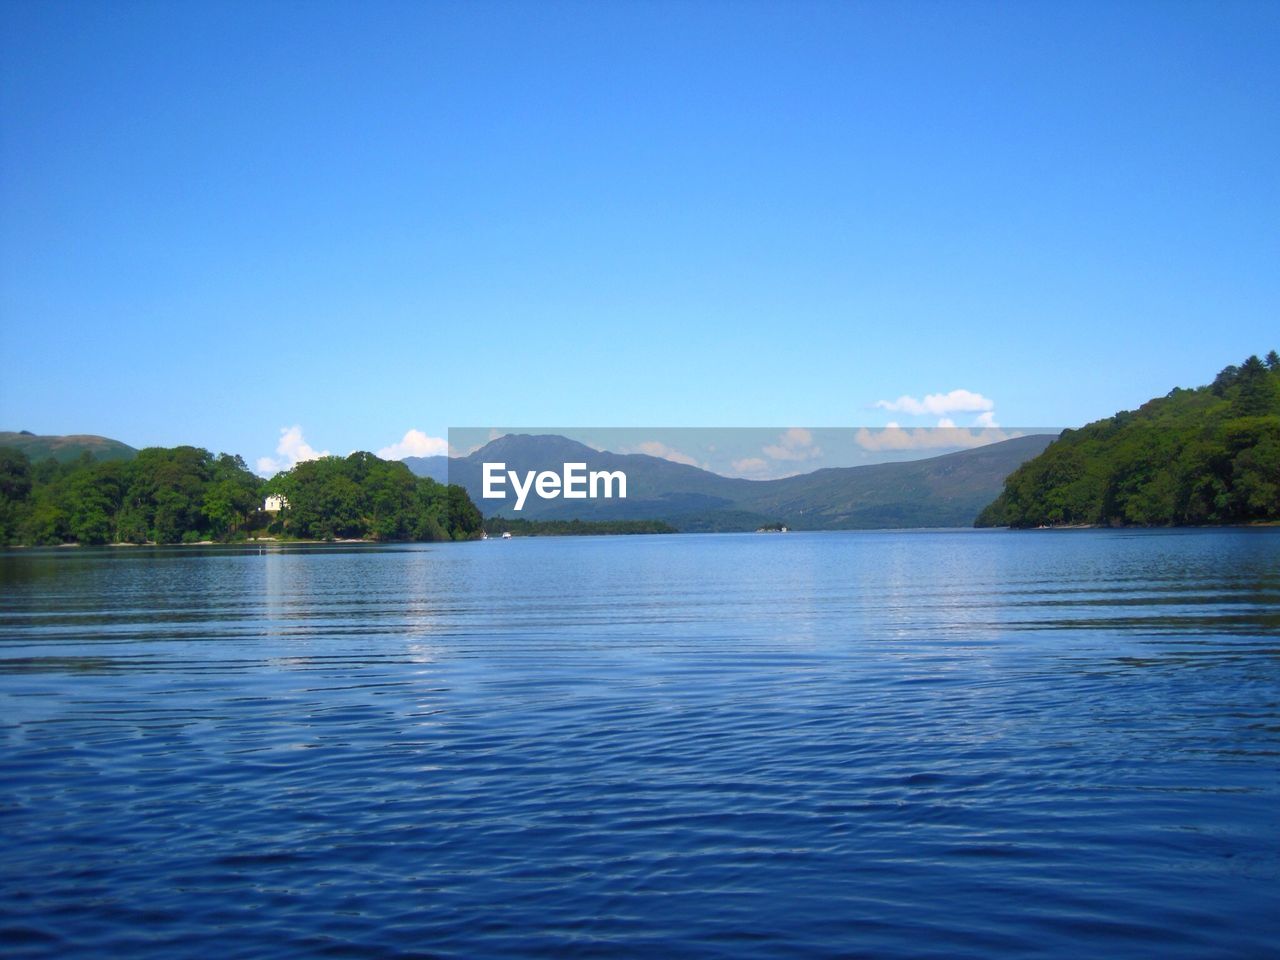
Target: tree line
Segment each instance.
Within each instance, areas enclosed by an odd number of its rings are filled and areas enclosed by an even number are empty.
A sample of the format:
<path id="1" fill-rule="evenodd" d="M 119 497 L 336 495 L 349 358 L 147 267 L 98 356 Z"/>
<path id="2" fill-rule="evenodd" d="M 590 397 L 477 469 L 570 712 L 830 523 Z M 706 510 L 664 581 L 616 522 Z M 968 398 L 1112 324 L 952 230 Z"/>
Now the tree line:
<path id="1" fill-rule="evenodd" d="M 403 462 L 382 460 L 370 453 L 356 452 L 344 458 L 333 456 L 300 463 L 264 484 L 263 493 L 283 496 L 287 504 L 268 529 L 292 537 L 311 539 L 357 538 L 390 541 L 429 541 L 478 539 L 483 518 L 463 487 L 453 484 L 445 486 L 430 478 L 415 476 Z"/>
<path id="2" fill-rule="evenodd" d="M 588 520 L 574 519 L 534 520 L 519 518 L 505 519 L 501 515 L 483 520 L 483 529 L 489 537 L 499 536 L 503 533 L 510 533 L 514 536 L 566 536 L 677 533 L 676 528 L 661 520 Z"/>
<path id="3" fill-rule="evenodd" d="M 1021 466 L 1006 479 L 1002 495 L 979 515 L 976 525 L 1024 527 L 1071 524 L 1122 525 L 1185 525 L 1242 523 L 1280 519 L 1280 356 L 1273 349 L 1264 360 L 1254 356 L 1222 370 L 1211 384 L 1193 389 L 1175 389 L 1166 396 L 1063 434 L 1041 454 Z"/>
<path id="4" fill-rule="evenodd" d="M 133 459 L 97 461 L 88 453 L 65 465 L 50 458 L 33 464 L 20 449 L 0 446 L 0 544 L 47 545 L 64 544 L 231 542 L 265 534 L 285 539 L 462 540 L 480 536 L 482 517 L 463 488 L 414 476 L 403 463 L 381 460 L 368 452 L 301 463 L 267 481 L 250 472 L 241 457 L 187 446 L 142 449 Z M 283 495 L 288 505 L 277 513 L 263 510 L 265 495 Z"/>

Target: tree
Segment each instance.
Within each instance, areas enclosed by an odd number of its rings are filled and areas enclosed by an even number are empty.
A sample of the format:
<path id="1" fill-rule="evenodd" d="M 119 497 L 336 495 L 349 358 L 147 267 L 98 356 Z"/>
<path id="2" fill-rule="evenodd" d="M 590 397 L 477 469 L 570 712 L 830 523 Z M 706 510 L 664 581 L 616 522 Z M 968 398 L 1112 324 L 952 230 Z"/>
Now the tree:
<path id="1" fill-rule="evenodd" d="M 448 501 L 448 525 L 450 534 L 454 540 L 465 540 L 477 538 L 482 528 L 482 516 L 462 486 L 455 484 L 450 484 L 447 489 Z"/>
<path id="2" fill-rule="evenodd" d="M 462 488 L 448 489 L 426 478 L 418 478 L 402 463 L 382 460 L 366 452 L 305 462 L 265 482 L 250 472 L 241 457 L 188 447 L 143 449 L 132 461 L 94 461 L 87 457 L 62 466 L 52 459 L 33 467 L 20 451 L 0 447 L 0 543 L 19 542 L 34 544 L 132 542 L 170 543 L 241 537 L 249 525 L 266 519 L 259 509 L 264 491 L 283 494 L 290 504 L 272 524 L 278 531 L 305 539 L 364 538 L 383 540 L 429 540 L 464 539 L 480 535 L 480 514 Z"/>
<path id="3" fill-rule="evenodd" d="M 17 448 L 0 448 L 0 546 L 11 542 L 18 536 L 18 530 L 32 486 L 31 466 L 28 457 Z"/>
<path id="4" fill-rule="evenodd" d="M 22 500 L 29 494 L 32 484 L 32 473 L 29 458 L 19 449 L 8 447 L 0 447 L 0 499 L 12 501 Z"/>
<path id="5" fill-rule="evenodd" d="M 36 545 L 54 545 L 66 542 L 70 539 L 70 525 L 66 511 L 51 499 L 41 498 L 33 506 L 18 532 L 21 542 Z"/>
<path id="6" fill-rule="evenodd" d="M 1211 385 L 1211 389 L 1214 394 L 1218 396 L 1224 396 L 1227 390 L 1237 382 L 1240 372 L 1239 368 L 1234 365 L 1229 365 L 1221 370 Z"/>
<path id="7" fill-rule="evenodd" d="M 1233 491 L 1239 513 L 1246 518 L 1267 518 L 1280 516 L 1280 438 L 1268 437 L 1237 455 L 1233 465 Z"/>
<path id="8" fill-rule="evenodd" d="M 100 544 L 111 542 L 115 537 L 114 517 L 119 511 L 124 494 L 125 482 L 123 465 L 117 461 L 99 463 L 73 473 L 64 481 L 65 499 L 68 512 L 71 537 L 79 543 Z"/>
<path id="9" fill-rule="evenodd" d="M 1234 415 L 1240 417 L 1250 417 L 1266 414 L 1276 404 L 1276 380 L 1268 373 L 1266 365 L 1255 355 L 1249 357 L 1239 369 L 1237 394 L 1231 410 Z"/>
<path id="10" fill-rule="evenodd" d="M 1190 390 L 1174 390 L 1139 407 L 1068 432 L 1006 478 L 1003 493 L 977 519 L 979 525 L 1037 526 L 1043 524 L 1088 523 L 1152 525 L 1239 522 L 1280 517 L 1277 489 L 1280 484 L 1280 375 L 1272 363 L 1273 350 L 1265 363 L 1256 356 L 1221 371 L 1211 386 Z"/>

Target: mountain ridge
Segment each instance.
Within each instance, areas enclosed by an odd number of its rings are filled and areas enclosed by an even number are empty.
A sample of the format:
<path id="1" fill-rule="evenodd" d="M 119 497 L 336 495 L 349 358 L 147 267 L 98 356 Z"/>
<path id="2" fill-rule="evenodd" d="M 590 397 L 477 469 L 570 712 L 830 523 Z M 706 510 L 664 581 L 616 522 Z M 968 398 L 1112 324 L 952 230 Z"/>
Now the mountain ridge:
<path id="1" fill-rule="evenodd" d="M 686 531 L 755 529 L 766 524 L 783 523 L 795 529 L 848 529 L 972 525 L 980 510 L 998 495 L 1006 475 L 1043 450 L 1056 437 L 1048 434 L 1034 434 L 928 458 L 849 467 L 829 467 L 790 477 L 766 480 L 726 477 L 698 467 L 640 453 L 624 454 L 598 450 L 556 434 L 506 434 L 463 457 L 405 458 L 412 472 L 462 485 L 488 516 L 506 516 L 540 520 L 662 520 Z M 531 495 L 520 512 L 513 511 L 514 498 L 483 499 L 482 463 L 500 461 L 521 475 L 530 470 L 559 469 L 564 462 L 584 462 L 589 470 L 624 470 L 629 481 L 626 500 L 543 500 Z"/>
<path id="2" fill-rule="evenodd" d="M 27 431 L 0 431 L 0 447 L 8 447 L 21 450 L 33 464 L 51 457 L 60 463 L 67 463 L 75 460 L 87 451 L 97 460 L 131 459 L 138 453 L 136 449 L 120 441 L 98 435 L 84 434 L 60 435 L 37 435 Z"/>

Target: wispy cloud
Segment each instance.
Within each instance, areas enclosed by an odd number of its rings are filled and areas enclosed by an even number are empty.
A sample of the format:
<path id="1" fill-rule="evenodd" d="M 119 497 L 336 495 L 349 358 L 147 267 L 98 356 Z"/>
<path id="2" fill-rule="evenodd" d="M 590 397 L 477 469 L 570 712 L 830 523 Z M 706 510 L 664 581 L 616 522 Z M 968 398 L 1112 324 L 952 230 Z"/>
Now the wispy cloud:
<path id="1" fill-rule="evenodd" d="M 400 441 L 380 449 L 375 453 L 378 457 L 388 460 L 401 460 L 407 457 L 422 457 L 448 454 L 448 442 L 442 438 L 432 437 L 417 429 L 409 429 Z"/>
<path id="2" fill-rule="evenodd" d="M 764 477 L 769 471 L 769 463 L 761 458 L 753 457 L 734 460 L 731 464 L 734 474 L 742 477 L 755 479 Z"/>
<path id="3" fill-rule="evenodd" d="M 894 401 L 880 400 L 873 405 L 877 408 L 914 415 L 943 416 L 954 413 L 972 413 L 994 411 L 995 402 L 979 393 L 957 388 L 947 393 L 929 394 L 920 399 L 905 394 Z"/>
<path id="4" fill-rule="evenodd" d="M 821 448 L 815 445 L 810 431 L 802 428 L 792 428 L 785 431 L 779 438 L 777 443 L 763 447 L 762 452 L 772 460 L 795 461 L 815 459 L 822 454 Z"/>
<path id="5" fill-rule="evenodd" d="M 855 437 L 857 444 L 864 449 L 871 451 L 892 451 L 952 448 L 972 448 L 1013 438 L 1022 435 L 991 428 L 968 428 L 958 427 L 944 417 L 936 427 L 903 428 L 896 423 L 891 423 L 880 429 L 860 428 Z"/>
<path id="6" fill-rule="evenodd" d="M 289 427 L 281 428 L 281 435 L 276 448 L 277 457 L 259 457 L 256 464 L 259 475 L 268 476 L 291 468 L 297 463 L 331 455 L 328 450 L 318 451 L 311 447 L 304 438 L 300 424 Z"/>

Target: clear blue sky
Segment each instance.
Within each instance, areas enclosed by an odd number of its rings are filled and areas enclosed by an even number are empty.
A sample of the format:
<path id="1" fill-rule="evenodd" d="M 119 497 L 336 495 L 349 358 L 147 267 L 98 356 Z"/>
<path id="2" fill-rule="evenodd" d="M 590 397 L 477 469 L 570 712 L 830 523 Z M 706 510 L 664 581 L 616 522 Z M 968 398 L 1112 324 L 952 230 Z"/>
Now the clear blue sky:
<path id="1" fill-rule="evenodd" d="M 273 453 L 281 428 L 296 425 L 317 450 L 380 449 L 413 428 L 440 437 L 451 424 L 817 425 L 932 424 L 938 417 L 873 407 L 876 401 L 966 390 L 990 400 L 1001 425 L 1078 425 L 1179 386 L 1206 382 L 1219 367 L 1280 342 L 1280 3 L 654 3 L 5 3 L 0 10 L 0 429 L 108 434 L 137 446 L 188 442 L 255 458 Z"/>

